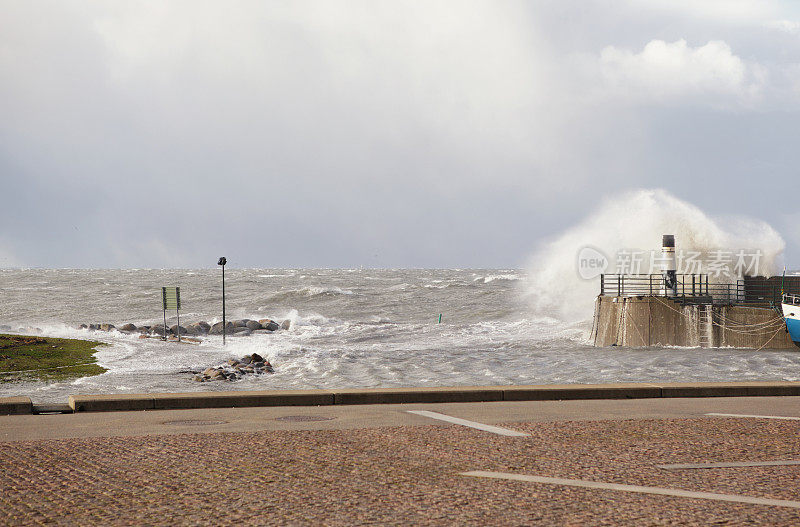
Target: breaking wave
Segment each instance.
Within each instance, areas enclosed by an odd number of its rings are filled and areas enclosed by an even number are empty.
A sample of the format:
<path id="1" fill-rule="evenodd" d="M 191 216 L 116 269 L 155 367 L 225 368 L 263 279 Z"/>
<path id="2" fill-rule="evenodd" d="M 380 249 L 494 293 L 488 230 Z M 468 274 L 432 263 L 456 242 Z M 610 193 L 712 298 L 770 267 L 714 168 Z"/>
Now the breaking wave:
<path id="1" fill-rule="evenodd" d="M 590 247 L 605 255 L 610 264 L 609 273 L 615 273 L 614 258 L 621 251 L 641 251 L 660 250 L 662 234 L 675 234 L 677 250 L 690 250 L 708 254 L 716 250 L 761 250 L 758 273 L 767 276 L 777 274 L 781 268 L 785 242 L 776 230 L 764 221 L 740 216 L 717 217 L 710 215 L 696 206 L 660 189 L 646 190 L 642 189 L 629 192 L 606 199 L 591 213 L 578 224 L 540 246 L 531 257 L 528 264 L 529 274 L 524 293 L 537 313 L 555 313 L 568 320 L 583 320 L 591 318 L 594 300 L 599 292 L 599 278 L 583 279 L 578 273 L 578 254 L 584 247 Z"/>

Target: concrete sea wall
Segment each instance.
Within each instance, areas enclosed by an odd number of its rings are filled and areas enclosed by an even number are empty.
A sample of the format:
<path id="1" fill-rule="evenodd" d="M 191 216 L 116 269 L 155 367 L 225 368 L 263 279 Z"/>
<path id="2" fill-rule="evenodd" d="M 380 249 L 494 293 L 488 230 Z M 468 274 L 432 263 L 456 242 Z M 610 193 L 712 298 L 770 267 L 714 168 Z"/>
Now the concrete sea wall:
<path id="1" fill-rule="evenodd" d="M 640 383 L 492 386 L 478 386 L 313 390 L 265 391 L 243 391 L 175 393 L 81 395 L 70 396 L 68 405 L 33 405 L 29 397 L 0 398 L 0 416 L 30 414 L 119 411 L 285 406 L 446 403 L 517 401 L 536 401 L 697 397 L 800 396 L 800 382 L 772 381 L 745 381 L 740 382 Z"/>
<path id="2" fill-rule="evenodd" d="M 758 349 L 798 349 L 790 339 L 778 311 L 767 308 L 721 305 L 684 305 L 667 298 L 655 296 L 621 297 L 597 296 L 591 339 L 595 346 L 680 346 L 709 348 L 716 347 L 728 347 Z"/>

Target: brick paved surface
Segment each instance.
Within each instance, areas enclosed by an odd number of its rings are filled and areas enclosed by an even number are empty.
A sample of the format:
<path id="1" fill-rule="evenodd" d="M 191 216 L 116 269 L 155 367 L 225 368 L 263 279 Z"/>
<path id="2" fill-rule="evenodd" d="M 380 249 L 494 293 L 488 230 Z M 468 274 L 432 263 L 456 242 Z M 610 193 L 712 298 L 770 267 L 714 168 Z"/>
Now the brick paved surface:
<path id="1" fill-rule="evenodd" d="M 343 430 L 278 431 L 49 440 L 0 443 L 0 525 L 65 524 L 70 525 L 277 524 L 304 525 L 409 524 L 453 525 L 596 524 L 800 524 L 800 510 L 795 509 L 464 477 L 457 473 L 472 470 L 487 470 L 795 500 L 800 500 L 800 466 L 667 471 L 655 465 L 673 463 L 800 459 L 800 422 L 732 419 L 675 419 L 579 422 L 505 423 L 509 427 L 530 432 L 532 437 L 508 438 L 457 426 L 428 426 Z"/>

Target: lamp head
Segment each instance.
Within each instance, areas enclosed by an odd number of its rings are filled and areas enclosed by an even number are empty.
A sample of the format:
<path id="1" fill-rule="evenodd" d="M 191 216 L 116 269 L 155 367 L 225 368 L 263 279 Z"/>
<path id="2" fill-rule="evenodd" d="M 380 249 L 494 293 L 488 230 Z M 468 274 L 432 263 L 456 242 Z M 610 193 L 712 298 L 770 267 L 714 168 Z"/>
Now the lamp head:
<path id="1" fill-rule="evenodd" d="M 222 266 L 226 265 L 227 261 L 225 257 L 224 256 L 219 258 L 218 265 Z"/>

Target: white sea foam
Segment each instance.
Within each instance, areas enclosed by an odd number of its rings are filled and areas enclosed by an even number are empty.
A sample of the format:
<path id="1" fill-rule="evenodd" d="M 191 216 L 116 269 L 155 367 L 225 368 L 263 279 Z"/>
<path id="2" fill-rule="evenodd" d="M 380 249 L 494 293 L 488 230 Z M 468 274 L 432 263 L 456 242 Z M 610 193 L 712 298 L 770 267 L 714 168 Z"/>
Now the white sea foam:
<path id="1" fill-rule="evenodd" d="M 221 336 L 206 336 L 200 345 L 179 344 L 114 332 L 76 330 L 79 323 L 161 323 L 160 288 L 163 284 L 180 284 L 185 310 L 180 319 L 184 324 L 199 320 L 215 322 L 221 318 L 221 292 L 217 270 L 193 270 L 197 276 L 186 276 L 186 270 L 102 271 L 16 271 L 2 273 L 4 302 L 0 303 L 0 325 L 41 328 L 45 335 L 98 340 L 108 344 L 97 351 L 98 362 L 110 370 L 105 374 L 67 383 L 0 383 L 0 396 L 31 394 L 35 401 L 65 401 L 71 393 L 164 392 L 451 385 L 694 380 L 796 379 L 800 354 L 789 352 L 745 353 L 735 350 L 631 350 L 590 348 L 585 339 L 590 324 L 580 318 L 566 321 L 555 312 L 533 313 L 517 294 L 525 274 L 518 270 L 447 271 L 443 270 L 368 270 L 355 273 L 333 270 L 304 270 L 305 280 L 296 276 L 262 281 L 257 274 L 291 274 L 292 270 L 229 270 L 227 318 L 291 320 L 290 329 L 241 337 L 228 337 L 224 347 Z M 255 352 L 273 362 L 276 373 L 229 383 L 196 383 L 186 370 L 201 370 Z M 358 293 L 309 296 L 298 291 L 322 287 Z M 495 279 L 485 286 L 484 278 L 511 274 L 521 279 Z M 176 323 L 174 313 L 168 313 L 168 324 Z M 102 292 L 112 291 L 113 301 Z"/>
<path id="2" fill-rule="evenodd" d="M 477 281 L 481 280 L 485 283 L 490 283 L 494 281 L 500 280 L 511 281 L 515 281 L 523 279 L 522 275 L 516 274 L 512 274 L 508 273 L 506 274 L 488 275 L 485 277 L 479 277 L 474 280 Z"/>
<path id="3" fill-rule="evenodd" d="M 767 275 L 776 274 L 782 266 L 782 255 L 785 245 L 780 235 L 768 224 L 756 219 L 741 217 L 712 217 L 697 207 L 672 195 L 664 190 L 636 190 L 605 199 L 600 206 L 575 226 L 541 245 L 528 261 L 529 276 L 525 286 L 525 294 L 536 312 L 556 313 L 568 320 L 591 318 L 594 299 L 599 292 L 599 279 L 585 280 L 578 275 L 577 260 L 579 251 L 586 246 L 600 250 L 612 264 L 619 250 L 660 250 L 662 234 L 675 234 L 676 249 L 693 250 L 708 253 L 715 250 L 761 249 L 760 272 Z"/>
<path id="4" fill-rule="evenodd" d="M 343 289 L 339 287 L 310 286 L 292 292 L 295 292 L 307 296 L 332 295 L 355 295 L 354 291 Z"/>

